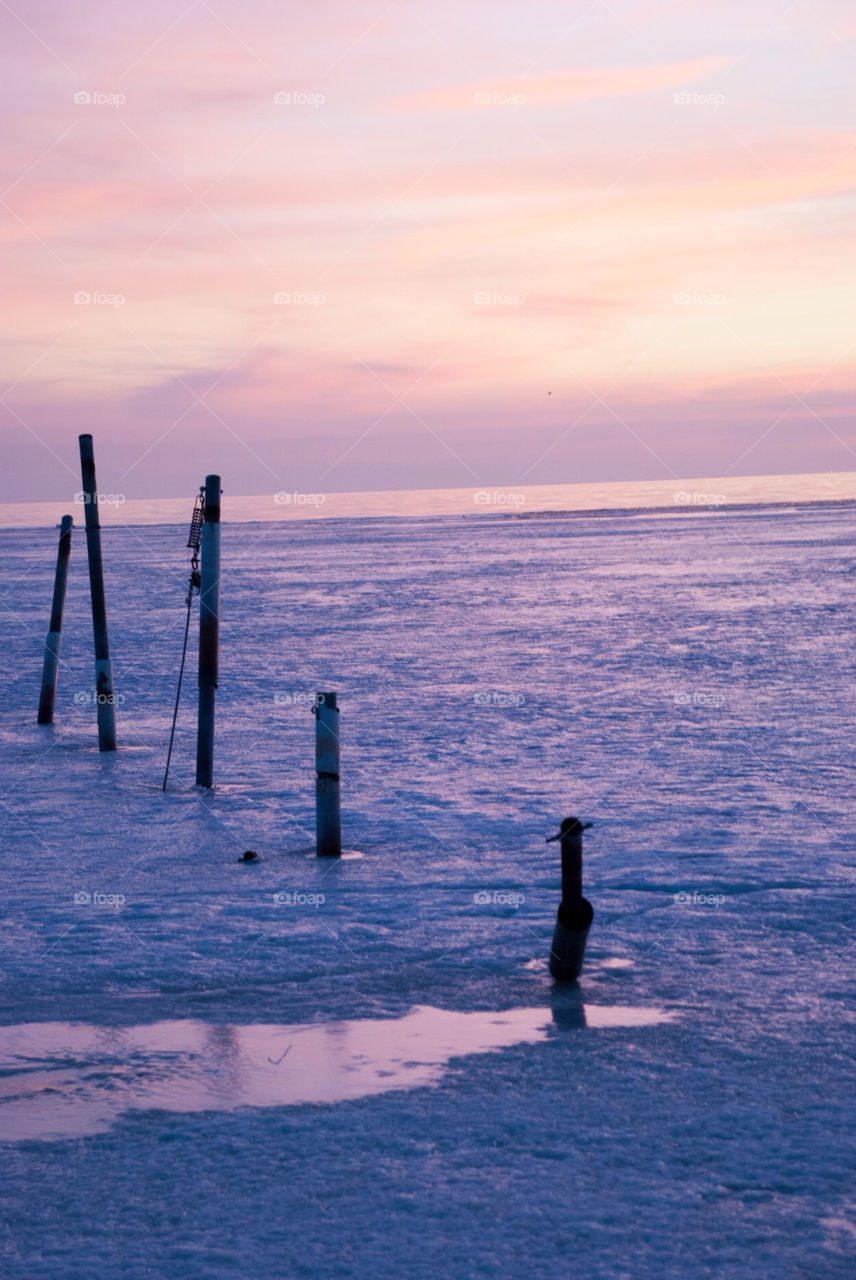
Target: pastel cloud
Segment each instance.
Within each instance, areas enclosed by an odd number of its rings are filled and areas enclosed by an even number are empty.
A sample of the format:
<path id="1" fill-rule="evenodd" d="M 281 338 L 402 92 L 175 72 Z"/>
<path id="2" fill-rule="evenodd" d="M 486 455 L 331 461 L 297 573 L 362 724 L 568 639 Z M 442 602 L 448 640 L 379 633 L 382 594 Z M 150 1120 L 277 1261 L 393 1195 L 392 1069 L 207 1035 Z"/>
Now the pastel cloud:
<path id="1" fill-rule="evenodd" d="M 544 451 L 543 478 L 595 478 L 624 461 L 626 476 L 653 476 L 661 456 L 688 475 L 727 466 L 778 414 L 797 470 L 856 445 L 851 409 L 856 369 L 848 342 L 854 273 L 852 210 L 856 180 L 853 138 L 837 105 L 849 90 L 838 45 L 799 9 L 759 44 L 735 22 L 732 1 L 700 23 L 670 3 L 616 3 L 615 17 L 592 10 L 571 42 L 564 6 L 540 3 L 532 20 L 485 5 L 421 4 L 374 13 L 342 0 L 309 14 L 294 3 L 275 16 L 261 0 L 193 5 L 182 17 L 166 3 L 131 9 L 82 6 L 78 17 L 40 0 L 29 20 L 39 39 L 9 21 L 17 62 L 1 94 L 17 125 L 0 154 L 0 241 L 7 299 L 0 362 L 10 390 L 4 415 L 13 484 L 41 484 L 39 437 L 55 446 L 82 422 L 104 433 L 140 493 L 156 478 L 163 431 L 174 456 L 190 457 L 203 430 L 231 449 L 239 489 L 263 488 L 287 459 L 308 485 L 332 465 L 340 487 L 372 486 L 372 466 L 392 483 L 469 482 L 467 469 L 503 463 L 511 480 Z M 124 92 L 122 107 L 76 106 L 72 94 L 82 86 Z M 799 387 L 848 444 L 820 437 L 811 416 L 787 395 Z M 78 290 L 123 295 L 120 306 L 75 304 Z M 652 443 L 653 453 L 618 428 L 599 396 Z M 774 472 L 777 431 L 748 458 Z M 281 89 L 324 95 L 322 104 L 274 103 Z M 796 75 L 785 50 L 796 41 L 812 76 Z M 685 86 L 702 97 L 681 106 L 673 95 Z M 277 305 L 281 292 L 324 299 Z M 561 434 L 581 414 L 588 429 Z"/>
<path id="2" fill-rule="evenodd" d="M 590 68 L 578 67 L 526 76 L 518 76 L 439 89 L 405 99 L 400 104 L 416 110 L 459 110 L 481 104 L 518 102 L 522 105 L 548 105 L 659 92 L 710 78 L 732 65 L 733 59 L 716 57 L 686 60 L 674 63 Z"/>

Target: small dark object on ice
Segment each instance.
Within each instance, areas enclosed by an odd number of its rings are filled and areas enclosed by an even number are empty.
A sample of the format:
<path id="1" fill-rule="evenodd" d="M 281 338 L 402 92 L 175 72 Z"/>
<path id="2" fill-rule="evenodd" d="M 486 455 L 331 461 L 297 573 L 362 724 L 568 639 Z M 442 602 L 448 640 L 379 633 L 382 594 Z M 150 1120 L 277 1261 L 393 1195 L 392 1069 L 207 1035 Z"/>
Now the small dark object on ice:
<path id="1" fill-rule="evenodd" d="M 261 860 L 260 856 L 253 850 L 246 850 L 237 861 L 244 862 L 253 862 Z"/>

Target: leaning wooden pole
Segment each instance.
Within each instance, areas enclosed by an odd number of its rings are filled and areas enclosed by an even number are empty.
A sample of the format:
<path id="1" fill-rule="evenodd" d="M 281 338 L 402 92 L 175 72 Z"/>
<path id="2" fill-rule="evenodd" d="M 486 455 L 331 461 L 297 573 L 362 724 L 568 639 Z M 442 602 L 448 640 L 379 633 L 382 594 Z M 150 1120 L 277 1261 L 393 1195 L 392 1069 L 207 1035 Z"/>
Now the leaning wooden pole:
<path id="1" fill-rule="evenodd" d="M 221 488 L 219 475 L 207 475 L 205 482 L 204 515 L 201 539 L 199 654 L 199 694 L 196 783 L 208 789 L 213 786 L 213 765 L 215 700 L 218 677 L 220 576 L 220 508 Z"/>
<path id="2" fill-rule="evenodd" d="M 116 750 L 115 709 L 113 679 L 109 648 L 100 533 L 98 496 L 96 483 L 93 439 L 91 434 L 82 434 L 79 438 L 84 508 L 95 648 L 96 696 L 99 751 Z"/>
<path id="3" fill-rule="evenodd" d="M 72 534 L 73 520 L 71 515 L 65 514 L 61 519 L 55 578 L 49 629 L 46 639 L 41 689 L 37 720 L 38 724 L 51 724 L 53 720 L 59 660 L 60 656 L 62 623 Z"/>

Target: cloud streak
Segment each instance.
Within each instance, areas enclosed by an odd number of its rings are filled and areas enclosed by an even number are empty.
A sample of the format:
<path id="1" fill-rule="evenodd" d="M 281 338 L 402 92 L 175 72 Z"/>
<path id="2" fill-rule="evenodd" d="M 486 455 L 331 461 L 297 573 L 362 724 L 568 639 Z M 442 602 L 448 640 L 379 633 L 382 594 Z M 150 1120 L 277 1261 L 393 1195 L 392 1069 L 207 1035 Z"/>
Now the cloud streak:
<path id="1" fill-rule="evenodd" d="M 751 30 L 736 23 L 730 4 L 701 18 L 667 4 L 624 3 L 570 18 L 565 6 L 539 4 L 530 16 L 485 5 L 419 4 L 369 12 L 355 1 L 273 11 L 262 2 L 112 7 L 109 29 L 99 6 L 84 4 L 73 22 L 60 5 L 39 0 L 23 25 L 5 16 L 15 62 L 0 94 L 14 125 L 0 153 L 0 249 L 6 292 L 0 374 L 6 387 L 7 497 L 67 484 L 52 455 L 90 423 L 143 497 L 168 458 L 196 456 L 200 439 L 216 440 L 237 490 L 268 484 L 269 470 L 296 469 L 309 489 L 331 467 L 341 487 L 471 482 L 470 468 L 510 482 L 544 456 L 542 480 L 653 477 L 651 467 L 703 475 L 742 456 L 778 472 L 777 440 L 797 470 L 827 469 L 851 447 L 854 353 L 848 341 L 856 243 L 851 225 L 856 159 L 845 108 L 853 95 L 840 41 L 804 12 L 756 14 Z M 846 31 L 846 11 L 829 12 L 831 28 Z M 812 413 L 791 397 L 788 387 L 811 395 Z"/>
<path id="2" fill-rule="evenodd" d="M 715 57 L 686 60 L 674 63 L 617 67 L 579 67 L 543 72 L 536 75 L 506 77 L 499 80 L 484 81 L 444 88 L 400 100 L 396 105 L 419 111 L 452 111 L 470 110 L 473 105 L 513 105 L 544 106 L 661 92 L 713 77 L 734 63 L 730 58 Z"/>

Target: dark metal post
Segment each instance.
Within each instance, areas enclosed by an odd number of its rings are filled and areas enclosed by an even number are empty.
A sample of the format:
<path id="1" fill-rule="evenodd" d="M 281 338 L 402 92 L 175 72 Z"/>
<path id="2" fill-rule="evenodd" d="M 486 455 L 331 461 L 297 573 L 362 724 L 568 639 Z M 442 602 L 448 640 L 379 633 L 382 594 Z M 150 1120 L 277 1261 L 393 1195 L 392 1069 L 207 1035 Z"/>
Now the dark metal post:
<path id="1" fill-rule="evenodd" d="M 215 699 L 218 682 L 220 594 L 220 510 L 221 488 L 220 475 L 207 475 L 205 483 L 204 519 L 201 538 L 200 622 L 199 631 L 199 695 L 196 779 L 197 785 L 207 788 L 213 787 L 213 766 Z"/>
<path id="2" fill-rule="evenodd" d="M 61 519 L 55 578 L 49 629 L 46 639 L 41 690 L 37 720 L 38 724 L 51 724 L 53 719 L 59 659 L 60 655 L 62 622 L 69 562 L 73 522 L 72 515 L 63 515 Z"/>
<path id="3" fill-rule="evenodd" d="M 561 839 L 562 900 L 558 909 L 549 962 L 551 975 L 558 981 L 575 981 L 582 969 L 588 933 L 594 914 L 592 905 L 582 895 L 582 855 L 583 833 L 591 824 L 583 824 L 575 816 L 563 819 L 559 835 L 550 840 Z"/>
<path id="4" fill-rule="evenodd" d="M 578 820 L 564 819 L 560 835 L 561 843 L 561 874 L 562 902 L 570 908 L 573 904 L 577 904 L 582 898 L 582 866 L 583 826 Z"/>
<path id="5" fill-rule="evenodd" d="M 339 717 L 336 692 L 316 693 L 314 712 L 316 720 L 316 851 L 318 856 L 341 856 L 340 790 L 339 769 L 340 756 Z"/>
<path id="6" fill-rule="evenodd" d="M 100 533 L 98 495 L 96 483 L 93 440 L 91 434 L 82 434 L 79 438 L 84 508 L 94 635 L 98 737 L 100 751 L 116 750 L 115 707 L 112 668 L 110 661 Z"/>

